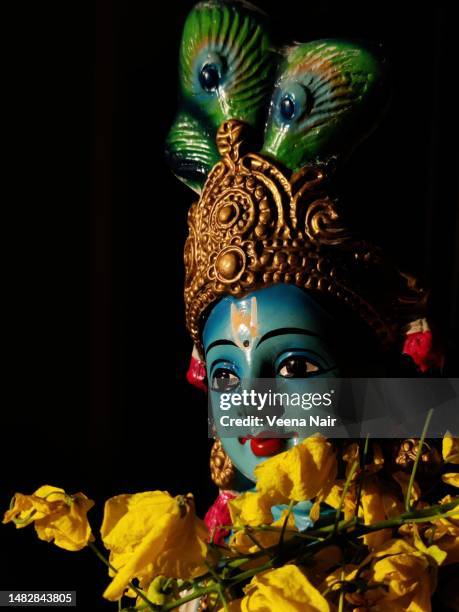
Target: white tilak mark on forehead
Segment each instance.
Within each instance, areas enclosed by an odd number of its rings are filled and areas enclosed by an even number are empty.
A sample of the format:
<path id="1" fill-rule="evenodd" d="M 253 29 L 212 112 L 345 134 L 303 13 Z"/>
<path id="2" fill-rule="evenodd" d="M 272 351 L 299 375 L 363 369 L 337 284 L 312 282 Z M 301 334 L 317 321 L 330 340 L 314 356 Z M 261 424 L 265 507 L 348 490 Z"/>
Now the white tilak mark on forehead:
<path id="1" fill-rule="evenodd" d="M 251 364 L 251 354 L 255 341 L 258 336 L 258 326 L 257 301 L 255 297 L 251 297 L 250 304 L 244 301 L 241 305 L 231 304 L 231 323 L 232 337 L 236 345 L 245 352 L 247 362 Z"/>

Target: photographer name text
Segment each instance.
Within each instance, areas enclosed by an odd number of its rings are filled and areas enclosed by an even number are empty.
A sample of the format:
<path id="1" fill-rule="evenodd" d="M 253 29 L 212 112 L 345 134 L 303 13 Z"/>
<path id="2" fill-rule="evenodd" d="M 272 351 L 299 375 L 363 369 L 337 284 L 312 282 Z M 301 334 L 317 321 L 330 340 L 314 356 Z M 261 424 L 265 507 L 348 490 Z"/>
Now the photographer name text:
<path id="1" fill-rule="evenodd" d="M 269 426 L 270 428 L 277 427 L 335 427 L 339 425 L 337 418 L 329 415 L 322 416 L 310 415 L 308 417 L 294 418 L 286 418 L 266 415 L 262 416 L 231 417 L 228 415 L 222 415 L 219 419 L 221 427 L 247 427 L 256 428 Z"/>

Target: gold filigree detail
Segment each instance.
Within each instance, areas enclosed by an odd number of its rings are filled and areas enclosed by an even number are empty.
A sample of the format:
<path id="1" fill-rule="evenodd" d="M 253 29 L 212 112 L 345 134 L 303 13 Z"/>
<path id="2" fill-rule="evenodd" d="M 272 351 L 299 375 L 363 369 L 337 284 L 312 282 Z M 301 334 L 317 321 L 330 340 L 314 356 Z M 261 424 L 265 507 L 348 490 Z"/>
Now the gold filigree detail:
<path id="1" fill-rule="evenodd" d="M 395 463 L 403 468 L 411 468 L 415 460 L 420 448 L 420 440 L 415 438 L 410 438 L 404 440 L 400 445 L 398 452 L 395 458 Z M 420 458 L 421 463 L 427 464 L 438 465 L 440 462 L 440 456 L 435 447 L 424 441 L 421 451 Z"/>
<path id="2" fill-rule="evenodd" d="M 223 123 L 218 132 L 217 141 L 222 160 L 215 165 L 208 177 L 200 200 L 191 207 L 188 217 L 189 234 L 185 246 L 185 299 L 187 327 L 196 345 L 201 349 L 200 336 L 203 315 L 212 303 L 225 295 L 242 297 L 252 291 L 278 283 L 289 283 L 314 292 L 327 293 L 350 307 L 371 326 L 386 345 L 396 341 L 401 326 L 424 310 L 426 293 L 410 277 L 401 274 L 382 254 L 380 250 L 358 239 L 344 225 L 337 202 L 328 195 L 325 170 L 318 166 L 307 166 L 289 178 L 271 161 L 256 153 L 243 153 L 248 147 L 243 124 L 235 119 Z"/>
<path id="3" fill-rule="evenodd" d="M 230 489 L 232 486 L 235 474 L 235 469 L 231 460 L 224 450 L 220 440 L 218 438 L 212 446 L 210 458 L 210 469 L 212 481 L 221 489 Z"/>

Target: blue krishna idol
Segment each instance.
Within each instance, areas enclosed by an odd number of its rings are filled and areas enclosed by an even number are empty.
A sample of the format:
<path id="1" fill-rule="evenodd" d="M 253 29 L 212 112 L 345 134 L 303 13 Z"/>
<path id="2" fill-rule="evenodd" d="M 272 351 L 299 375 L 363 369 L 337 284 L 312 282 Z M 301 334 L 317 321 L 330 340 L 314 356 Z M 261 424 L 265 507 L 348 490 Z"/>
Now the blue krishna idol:
<path id="1" fill-rule="evenodd" d="M 321 376 L 382 376 L 391 351 L 403 348 L 406 331 L 425 320 L 427 294 L 410 276 L 400 273 L 380 250 L 361 239 L 346 228 L 337 202 L 328 195 L 326 171 L 319 165 L 306 165 L 295 173 L 285 173 L 277 163 L 261 154 L 251 152 L 244 124 L 236 120 L 227 120 L 218 129 L 217 144 L 221 158 L 209 174 L 200 199 L 190 209 L 188 217 L 189 233 L 185 247 L 185 298 L 187 326 L 195 345 L 195 358 L 212 391 L 226 390 L 256 378 L 307 378 Z M 297 438 L 283 440 L 262 436 L 258 438 L 225 438 L 216 441 L 211 458 L 212 477 L 221 489 L 242 491 L 253 486 L 255 467 L 266 458 L 298 442 Z"/>
<path id="2" fill-rule="evenodd" d="M 167 138 L 166 156 L 175 174 L 201 195 L 188 212 L 189 233 L 185 248 L 185 291 L 186 323 L 195 347 L 187 377 L 191 383 L 214 394 L 262 378 L 277 379 L 360 376 L 384 376 L 402 352 L 408 354 L 422 372 L 441 364 L 442 358 L 435 348 L 427 317 L 427 294 L 410 275 L 402 274 L 381 251 L 347 229 L 340 206 L 330 193 L 331 173 L 374 128 L 387 105 L 389 94 L 386 65 L 379 50 L 362 43 L 328 39 L 274 47 L 266 16 L 239 0 L 206 0 L 194 6 L 185 24 L 180 52 L 179 87 L 179 112 Z M 261 461 L 298 443 L 298 438 L 277 439 L 266 435 L 216 439 L 211 452 L 211 477 L 222 493 L 206 518 L 210 527 L 228 522 L 226 499 L 254 486 L 254 469 Z"/>

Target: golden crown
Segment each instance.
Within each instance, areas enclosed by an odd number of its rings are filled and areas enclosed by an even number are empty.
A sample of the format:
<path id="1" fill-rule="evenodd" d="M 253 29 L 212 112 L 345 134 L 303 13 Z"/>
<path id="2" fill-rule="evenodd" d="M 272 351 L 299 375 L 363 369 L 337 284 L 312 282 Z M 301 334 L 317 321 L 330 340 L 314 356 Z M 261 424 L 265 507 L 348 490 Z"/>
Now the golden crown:
<path id="1" fill-rule="evenodd" d="M 385 346 L 397 341 L 401 327 L 425 313 L 426 293 L 411 276 L 403 274 L 375 247 L 357 238 L 343 225 L 337 202 L 328 196 L 325 169 L 319 166 L 307 166 L 289 178 L 271 161 L 259 154 L 249 152 L 246 125 L 236 120 L 228 120 L 219 127 L 216 143 L 222 158 L 209 174 L 200 199 L 190 209 L 188 217 L 189 234 L 185 246 L 185 299 L 187 327 L 196 345 L 201 348 L 200 338 L 203 315 L 215 301 L 226 295 L 241 297 L 255 290 L 278 283 L 290 283 L 313 292 L 327 293 L 346 304 L 374 329 Z"/>

